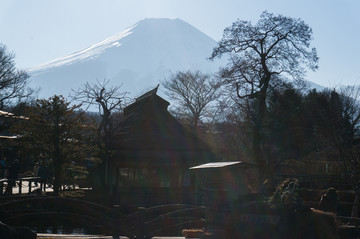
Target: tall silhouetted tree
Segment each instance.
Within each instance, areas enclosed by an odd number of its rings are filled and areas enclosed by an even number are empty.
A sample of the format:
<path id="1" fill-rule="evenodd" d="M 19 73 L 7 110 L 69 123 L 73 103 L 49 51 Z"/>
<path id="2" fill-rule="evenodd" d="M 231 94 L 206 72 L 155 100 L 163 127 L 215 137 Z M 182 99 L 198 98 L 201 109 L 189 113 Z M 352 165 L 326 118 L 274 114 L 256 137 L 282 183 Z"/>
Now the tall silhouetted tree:
<path id="1" fill-rule="evenodd" d="M 101 159 L 103 160 L 105 184 L 107 184 L 108 176 L 108 167 L 110 155 L 109 147 L 110 143 L 115 131 L 114 124 L 114 113 L 117 112 L 117 113 L 122 112 L 123 108 L 126 103 L 127 98 L 126 97 L 127 92 L 121 92 L 120 89 L 122 85 L 112 86 L 108 86 L 109 81 L 104 81 L 102 82 L 96 81 L 96 83 L 91 83 L 87 82 L 79 89 L 77 91 L 73 90 L 73 99 L 80 102 L 81 104 L 85 105 L 87 109 L 91 106 L 96 106 L 100 115 L 101 119 L 97 132 L 99 142 L 101 146 Z"/>
<path id="2" fill-rule="evenodd" d="M 224 80 L 229 84 L 236 86 L 237 94 L 239 98 L 247 97 L 252 99 L 256 110 L 253 139 L 253 149 L 255 160 L 258 166 L 261 179 L 271 177 L 272 172 L 268 171 L 268 163 L 263 156 L 262 151 L 262 140 L 263 122 L 267 107 L 266 103 L 269 88 L 274 80 L 283 76 L 291 77 L 295 79 L 303 78 L 305 66 L 315 71 L 318 67 L 318 56 L 315 48 L 310 48 L 310 43 L 312 39 L 312 29 L 300 19 L 291 18 L 280 15 L 275 15 L 265 11 L 261 15 L 259 21 L 254 25 L 247 21 L 238 20 L 233 23 L 231 27 L 226 28 L 222 38 L 218 44 L 214 49 L 210 59 L 225 55 L 229 57 L 230 61 L 227 67 L 223 68 L 220 73 Z"/>

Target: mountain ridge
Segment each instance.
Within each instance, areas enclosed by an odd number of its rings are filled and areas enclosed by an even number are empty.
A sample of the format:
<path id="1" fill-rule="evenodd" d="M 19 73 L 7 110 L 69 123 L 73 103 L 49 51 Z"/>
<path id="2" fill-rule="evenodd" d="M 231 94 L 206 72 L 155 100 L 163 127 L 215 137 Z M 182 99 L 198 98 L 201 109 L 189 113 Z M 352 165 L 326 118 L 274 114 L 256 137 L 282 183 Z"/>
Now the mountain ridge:
<path id="1" fill-rule="evenodd" d="M 64 57 L 61 57 L 49 62 L 33 68 L 29 70 L 31 86 L 36 87 L 41 87 L 39 97 L 46 98 L 56 94 L 61 94 L 65 96 L 73 90 L 77 90 L 87 82 L 94 82 L 105 79 L 114 85 L 123 84 L 122 89 L 126 92 L 134 94 L 157 85 L 172 72 L 183 70 L 199 70 L 205 73 L 212 73 L 217 71 L 222 61 L 213 62 L 208 60 L 217 42 L 181 19 L 151 18 L 142 20 L 120 32 L 100 42 Z"/>

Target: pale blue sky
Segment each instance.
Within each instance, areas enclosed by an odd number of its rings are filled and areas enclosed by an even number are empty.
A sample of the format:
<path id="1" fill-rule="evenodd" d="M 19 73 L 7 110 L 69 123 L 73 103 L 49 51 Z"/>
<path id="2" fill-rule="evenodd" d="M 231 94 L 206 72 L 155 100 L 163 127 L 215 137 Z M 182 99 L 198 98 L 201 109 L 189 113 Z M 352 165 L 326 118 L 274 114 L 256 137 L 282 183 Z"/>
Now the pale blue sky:
<path id="1" fill-rule="evenodd" d="M 360 14 L 360 0 L 250 0 L 246 1 L 238 0 L 101 0 L 0 0 L 0 41 L 16 54 L 16 62 L 19 67 L 24 68 L 32 67 L 69 54 L 98 42 L 119 32 L 145 18 L 179 18 L 191 24 L 217 41 L 221 39 L 224 28 L 231 25 L 236 19 L 256 21 L 264 10 L 277 14 L 278 13 L 291 17 L 300 18 L 312 27 L 314 39 L 313 44 L 317 49 L 320 57 L 320 69 L 314 73 L 308 73 L 307 79 L 319 84 L 332 87 L 342 84 L 360 84 Z"/>

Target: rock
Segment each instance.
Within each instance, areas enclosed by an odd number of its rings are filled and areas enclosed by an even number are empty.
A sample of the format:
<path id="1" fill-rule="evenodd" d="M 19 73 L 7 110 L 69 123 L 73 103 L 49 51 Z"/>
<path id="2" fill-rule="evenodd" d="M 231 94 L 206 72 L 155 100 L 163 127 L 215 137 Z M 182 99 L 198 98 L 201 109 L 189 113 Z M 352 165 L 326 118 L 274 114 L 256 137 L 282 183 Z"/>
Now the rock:
<path id="1" fill-rule="evenodd" d="M 17 234 L 16 230 L 8 225 L 4 224 L 5 223 L 0 222 L 0 238 L 3 239 L 20 239 Z"/>
<path id="2" fill-rule="evenodd" d="M 37 234 L 26 227 L 12 227 L 8 225 L 1 222 L 0 223 L 0 239 L 35 239 L 37 238 Z"/>
<path id="3" fill-rule="evenodd" d="M 37 234 L 28 228 L 26 227 L 14 227 L 14 228 L 16 231 L 19 239 L 35 239 L 37 238 Z"/>

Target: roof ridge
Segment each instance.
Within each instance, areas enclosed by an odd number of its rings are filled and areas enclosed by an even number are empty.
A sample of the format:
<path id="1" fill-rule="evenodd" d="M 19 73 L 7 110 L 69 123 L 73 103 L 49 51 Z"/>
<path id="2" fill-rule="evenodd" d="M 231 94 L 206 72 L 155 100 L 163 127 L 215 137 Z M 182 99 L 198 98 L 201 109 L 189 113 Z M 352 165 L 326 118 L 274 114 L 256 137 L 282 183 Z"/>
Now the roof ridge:
<path id="1" fill-rule="evenodd" d="M 155 88 L 145 93 L 139 97 L 135 99 L 136 102 L 151 96 L 154 95 L 156 95 L 158 88 L 160 84 L 158 84 Z"/>

